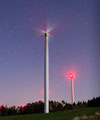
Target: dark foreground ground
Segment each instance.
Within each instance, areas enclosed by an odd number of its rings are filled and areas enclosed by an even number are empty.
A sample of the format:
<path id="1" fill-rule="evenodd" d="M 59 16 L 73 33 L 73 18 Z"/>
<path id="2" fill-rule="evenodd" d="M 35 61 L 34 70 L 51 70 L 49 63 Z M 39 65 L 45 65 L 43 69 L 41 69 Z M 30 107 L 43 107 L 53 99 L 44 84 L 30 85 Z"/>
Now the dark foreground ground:
<path id="1" fill-rule="evenodd" d="M 100 120 L 100 114 L 99 116 L 100 112 L 100 107 L 94 107 L 96 108 L 91 107 L 93 108 L 84 108 L 69 110 L 58 112 L 51 113 L 47 114 L 41 113 L 43 114 L 38 114 L 24 115 L 11 116 L 5 117 L 0 117 L 0 120 L 74 120 L 72 119 L 77 120 L 82 120 L 80 119 L 85 120 Z"/>

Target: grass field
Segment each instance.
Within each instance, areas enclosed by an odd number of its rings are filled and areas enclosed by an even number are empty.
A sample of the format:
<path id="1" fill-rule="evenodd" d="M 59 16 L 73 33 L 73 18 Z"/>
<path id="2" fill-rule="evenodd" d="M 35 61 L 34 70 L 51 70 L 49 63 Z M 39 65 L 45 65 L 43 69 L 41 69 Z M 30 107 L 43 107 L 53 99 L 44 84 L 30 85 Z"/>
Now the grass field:
<path id="1" fill-rule="evenodd" d="M 23 115 L 12 116 L 4 117 L 0 117 L 0 120 L 71 120 L 76 116 L 91 115 L 95 114 L 95 112 L 100 112 L 100 107 L 95 107 L 97 108 L 83 108 L 77 109 L 69 110 L 58 112 L 51 113 L 47 114 L 41 113 L 43 114 L 37 114 Z"/>

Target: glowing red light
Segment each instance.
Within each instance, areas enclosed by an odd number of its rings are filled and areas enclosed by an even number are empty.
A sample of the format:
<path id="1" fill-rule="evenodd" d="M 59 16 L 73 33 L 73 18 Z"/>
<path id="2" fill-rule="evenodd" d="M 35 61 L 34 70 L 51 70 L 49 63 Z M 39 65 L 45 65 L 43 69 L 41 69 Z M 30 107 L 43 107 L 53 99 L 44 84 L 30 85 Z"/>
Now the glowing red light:
<path id="1" fill-rule="evenodd" d="M 68 73 L 67 77 L 70 79 L 76 78 L 75 77 L 74 73 L 70 72 L 72 73 Z"/>
<path id="2" fill-rule="evenodd" d="M 71 72 L 70 74 L 70 78 L 73 78 L 73 74 Z"/>
<path id="3" fill-rule="evenodd" d="M 2 106 L 0 106 L 0 111 L 2 108 Z"/>
<path id="4" fill-rule="evenodd" d="M 21 105 L 21 108 L 24 109 L 25 107 L 25 105 Z"/>

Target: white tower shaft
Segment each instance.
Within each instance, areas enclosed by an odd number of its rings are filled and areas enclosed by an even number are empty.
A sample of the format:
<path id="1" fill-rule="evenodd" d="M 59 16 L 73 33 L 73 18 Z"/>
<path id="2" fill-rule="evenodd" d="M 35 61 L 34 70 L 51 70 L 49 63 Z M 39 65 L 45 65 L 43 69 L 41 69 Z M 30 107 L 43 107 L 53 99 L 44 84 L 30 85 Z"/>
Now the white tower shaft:
<path id="1" fill-rule="evenodd" d="M 45 47 L 44 60 L 44 104 L 45 102 L 44 111 L 45 113 L 49 113 L 49 46 L 48 41 L 49 43 L 47 33 L 45 33 Z"/>
<path id="2" fill-rule="evenodd" d="M 71 80 L 71 93 L 72 101 L 72 105 L 74 102 L 74 85 L 72 77 Z"/>

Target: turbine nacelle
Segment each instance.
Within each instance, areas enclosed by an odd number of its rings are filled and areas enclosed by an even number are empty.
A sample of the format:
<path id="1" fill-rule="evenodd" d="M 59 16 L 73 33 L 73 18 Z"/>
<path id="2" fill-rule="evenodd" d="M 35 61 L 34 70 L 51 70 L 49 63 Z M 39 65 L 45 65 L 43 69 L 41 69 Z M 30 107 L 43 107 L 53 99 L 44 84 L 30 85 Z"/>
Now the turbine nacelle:
<path id="1" fill-rule="evenodd" d="M 46 38 L 48 35 L 48 33 L 46 32 L 44 34 Z"/>
<path id="2" fill-rule="evenodd" d="M 46 30 L 39 29 L 39 30 L 42 36 L 43 35 L 46 37 L 53 36 L 51 35 L 54 30 L 54 28 L 50 28 L 48 29 L 44 29 Z"/>

